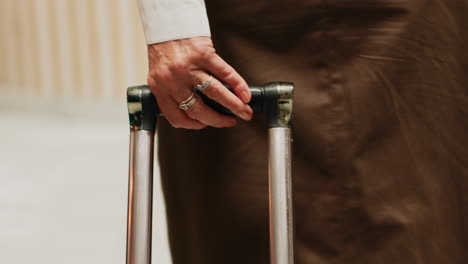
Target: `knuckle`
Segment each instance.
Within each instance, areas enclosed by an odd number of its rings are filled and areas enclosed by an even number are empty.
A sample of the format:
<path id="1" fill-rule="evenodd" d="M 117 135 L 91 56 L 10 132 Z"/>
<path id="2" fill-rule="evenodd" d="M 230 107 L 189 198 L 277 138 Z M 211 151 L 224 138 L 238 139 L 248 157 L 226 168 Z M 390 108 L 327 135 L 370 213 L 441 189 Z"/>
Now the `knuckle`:
<path id="1" fill-rule="evenodd" d="M 220 70 L 220 74 L 222 79 L 228 79 L 232 76 L 232 72 L 231 68 L 227 66 L 222 66 Z"/>
<path id="2" fill-rule="evenodd" d="M 200 58 L 204 59 L 208 59 L 212 57 L 215 53 L 215 52 L 214 48 L 209 48 L 211 47 L 206 48 L 205 46 L 205 48 L 198 50 L 199 56 Z"/>
<path id="3" fill-rule="evenodd" d="M 196 119 L 200 116 L 202 112 L 200 108 L 195 106 L 193 106 L 187 110 L 187 114 L 191 117 L 195 119 Z"/>
<path id="4" fill-rule="evenodd" d="M 148 76 L 147 78 L 147 82 L 148 86 L 152 89 L 155 89 L 156 87 L 156 83 L 155 79 L 151 76 Z"/>
<path id="5" fill-rule="evenodd" d="M 219 87 L 215 86 L 214 86 L 207 89 L 206 90 L 207 95 L 211 98 L 214 99 L 218 99 L 222 97 L 223 96 L 223 92 Z"/>
<path id="6" fill-rule="evenodd" d="M 153 73 L 151 77 L 155 82 L 159 81 L 160 82 L 164 82 L 168 80 L 170 80 L 172 75 L 170 71 L 166 70 L 158 70 L 158 71 Z"/>
<path id="7" fill-rule="evenodd" d="M 169 66 L 170 72 L 182 72 L 186 71 L 187 67 L 187 63 L 184 60 L 180 59 L 174 59 L 176 60 L 172 61 L 171 65 Z"/>
<path id="8" fill-rule="evenodd" d="M 232 104 L 231 108 L 232 106 L 232 109 L 231 110 L 236 113 L 240 113 L 244 111 L 244 105 L 242 104 L 238 104 L 235 100 Z"/>
<path id="9" fill-rule="evenodd" d="M 243 112 L 244 110 L 245 105 L 244 104 L 241 100 L 234 96 L 235 97 L 229 97 L 227 101 L 226 99 L 226 104 L 225 106 L 235 113 Z"/>
<path id="10" fill-rule="evenodd" d="M 232 89 L 234 89 L 235 91 L 239 91 L 237 90 L 242 89 L 241 82 L 236 78 L 231 78 L 230 80 L 229 78 L 229 83 Z"/>

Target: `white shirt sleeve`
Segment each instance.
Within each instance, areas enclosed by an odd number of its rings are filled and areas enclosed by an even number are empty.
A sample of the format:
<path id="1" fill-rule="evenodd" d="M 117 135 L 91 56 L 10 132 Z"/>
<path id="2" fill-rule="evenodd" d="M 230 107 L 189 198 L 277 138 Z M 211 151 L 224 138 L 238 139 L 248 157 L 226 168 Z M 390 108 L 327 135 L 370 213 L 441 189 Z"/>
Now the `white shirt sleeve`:
<path id="1" fill-rule="evenodd" d="M 158 43 L 171 40 L 201 36 L 210 36 L 210 30 L 204 0 L 137 0 L 141 19 L 147 44 Z"/>

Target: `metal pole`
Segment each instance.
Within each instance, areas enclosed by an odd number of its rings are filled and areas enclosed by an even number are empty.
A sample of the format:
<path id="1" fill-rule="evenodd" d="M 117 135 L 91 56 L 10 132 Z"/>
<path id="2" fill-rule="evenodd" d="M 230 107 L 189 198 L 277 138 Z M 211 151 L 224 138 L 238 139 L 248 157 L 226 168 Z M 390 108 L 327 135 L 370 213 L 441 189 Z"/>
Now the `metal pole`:
<path id="1" fill-rule="evenodd" d="M 127 264 L 151 264 L 151 259 L 152 220 L 152 198 L 153 176 L 153 158 L 154 132 L 150 131 L 141 130 L 131 132 L 130 137 L 130 153 L 129 176 L 128 205 L 127 234 Z"/>
<path id="2" fill-rule="evenodd" d="M 271 264 L 294 264 L 293 234 L 294 233 L 293 222 L 292 188 L 291 155 L 291 122 L 293 106 L 293 92 L 294 88 L 291 83 L 280 82 L 273 86 L 276 91 L 276 99 L 270 105 L 267 112 L 269 119 L 269 174 L 270 232 L 270 260 Z"/>
<path id="3" fill-rule="evenodd" d="M 269 128 L 269 184 L 270 218 L 270 255 L 272 264 L 290 264 L 294 263 L 293 241 L 292 191 L 291 188 L 291 139 L 290 128 Z"/>
<path id="4" fill-rule="evenodd" d="M 156 123 L 156 101 L 150 90 L 143 86 L 130 87 L 127 91 L 127 100 L 130 124 L 130 152 L 129 175 L 128 204 L 127 233 L 127 264 L 151 264 L 152 218 L 153 168 L 154 144 L 154 138 Z"/>

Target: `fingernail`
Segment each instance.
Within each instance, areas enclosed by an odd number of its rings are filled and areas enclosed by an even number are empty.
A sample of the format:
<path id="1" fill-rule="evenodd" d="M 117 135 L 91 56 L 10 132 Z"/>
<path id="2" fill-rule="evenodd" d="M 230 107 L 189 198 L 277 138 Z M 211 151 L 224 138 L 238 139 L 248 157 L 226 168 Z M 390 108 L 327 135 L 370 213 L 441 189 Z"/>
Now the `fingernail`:
<path id="1" fill-rule="evenodd" d="M 244 103 L 248 103 L 250 100 L 249 95 L 247 91 L 242 91 L 244 92 L 241 92 L 240 96 Z"/>

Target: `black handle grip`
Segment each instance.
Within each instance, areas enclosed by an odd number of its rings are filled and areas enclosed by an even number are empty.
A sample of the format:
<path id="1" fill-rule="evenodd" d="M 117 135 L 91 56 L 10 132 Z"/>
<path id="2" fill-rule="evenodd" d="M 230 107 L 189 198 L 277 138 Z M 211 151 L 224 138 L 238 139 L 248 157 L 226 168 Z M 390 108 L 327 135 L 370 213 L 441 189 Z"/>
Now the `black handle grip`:
<path id="1" fill-rule="evenodd" d="M 277 94 L 273 89 L 267 89 L 268 84 L 263 86 L 257 86 L 253 85 L 249 86 L 251 94 L 251 100 L 248 104 L 252 109 L 254 113 L 260 113 L 266 111 L 265 106 L 273 100 L 276 100 Z M 211 99 L 207 96 L 201 92 L 197 91 L 197 93 L 202 99 L 206 105 L 218 112 L 223 114 L 230 115 L 234 115 L 231 111 L 223 106 L 217 102 Z M 155 102 L 155 108 L 154 110 L 156 115 L 161 116 L 163 115 L 159 108 L 157 103 L 157 99 L 153 97 Z M 143 91 L 144 94 L 148 94 L 149 88 L 146 84 L 141 86 L 139 86 Z M 234 93 L 232 89 L 228 85 L 224 84 L 230 91 Z"/>
<path id="2" fill-rule="evenodd" d="M 276 96 L 264 86 L 255 86 L 251 85 L 249 87 L 251 94 L 251 100 L 248 104 L 252 109 L 254 113 L 260 113 L 266 111 L 265 107 L 269 101 L 276 100 Z M 216 111 L 223 114 L 230 115 L 235 115 L 231 111 L 223 106 L 217 102 L 211 99 L 207 96 L 201 92 L 197 91 L 197 94 L 203 99 L 204 103 Z M 234 93 L 232 89 L 228 85 L 224 84 L 230 91 Z"/>
<path id="3" fill-rule="evenodd" d="M 163 115 L 158 106 L 157 101 L 147 85 L 128 87 L 127 94 L 127 101 L 129 110 L 131 130 L 149 130 L 154 131 L 156 122 L 156 116 Z M 252 95 L 251 100 L 248 104 L 250 105 L 254 113 L 267 113 L 271 118 L 271 126 L 276 126 L 279 110 L 282 106 L 290 104 L 292 108 L 292 103 L 283 99 L 292 98 L 293 83 L 277 82 L 272 82 L 261 86 L 257 86 L 253 85 L 249 86 Z M 209 98 L 201 92 L 196 92 L 208 106 L 220 113 L 228 115 L 233 115 L 231 111 L 215 101 Z M 232 90 L 226 85 L 227 89 Z"/>

